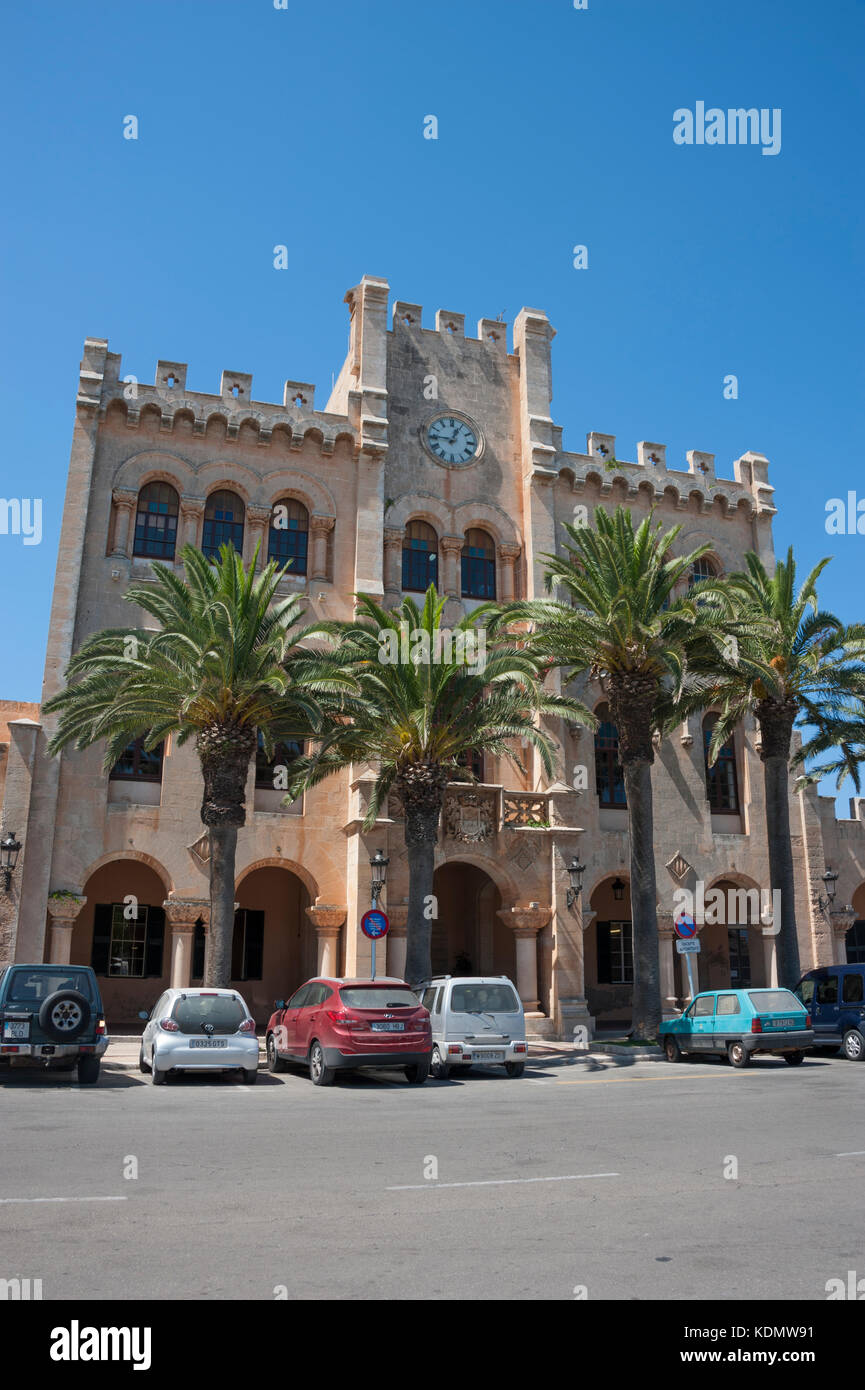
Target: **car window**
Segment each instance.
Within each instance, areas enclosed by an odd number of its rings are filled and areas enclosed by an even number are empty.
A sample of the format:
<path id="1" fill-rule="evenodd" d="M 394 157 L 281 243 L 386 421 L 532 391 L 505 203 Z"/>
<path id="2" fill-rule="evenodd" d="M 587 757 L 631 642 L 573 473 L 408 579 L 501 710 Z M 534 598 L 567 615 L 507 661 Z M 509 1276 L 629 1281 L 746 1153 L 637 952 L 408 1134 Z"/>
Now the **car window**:
<path id="1" fill-rule="evenodd" d="M 6 995 L 6 1004 L 19 1004 L 39 1007 L 48 996 L 60 990 L 70 990 L 78 992 L 91 1002 L 95 1002 L 95 997 L 92 978 L 89 971 L 68 966 L 58 965 L 54 968 L 36 970 L 25 967 L 12 967 Z"/>
<path id="2" fill-rule="evenodd" d="M 285 1007 L 288 1009 L 295 1009 L 303 1007 L 310 989 L 309 985 L 303 984 L 288 1001 Z"/>
<path id="3" fill-rule="evenodd" d="M 748 996 L 757 1012 L 787 1012 L 792 1009 L 798 1010 L 802 1007 L 799 1000 L 788 990 L 784 989 L 750 991 Z"/>
<path id="4" fill-rule="evenodd" d="M 846 1003 L 863 1003 L 863 977 L 861 973 L 847 973 L 843 978 L 842 1000 Z"/>
<path id="5" fill-rule="evenodd" d="M 719 1015 L 734 1015 L 740 1012 L 740 1005 L 737 996 L 733 994 L 719 995 L 716 1013 Z"/>
<path id="6" fill-rule="evenodd" d="M 316 983 L 309 986 L 309 993 L 304 1003 L 303 1007 L 309 1007 L 315 1005 L 319 1005 L 329 998 L 332 992 L 330 986 L 322 983 Z"/>
<path id="7" fill-rule="evenodd" d="M 418 1008 L 418 999 L 411 990 L 404 986 L 384 985 L 357 986 L 344 987 L 339 990 L 341 1002 L 349 1008 L 370 1009 L 380 1009 L 394 1007 L 403 1007 Z"/>
<path id="8" fill-rule="evenodd" d="M 521 1007 L 513 989 L 509 984 L 495 984 L 461 984 L 452 986 L 451 1003 L 452 1011 L 460 1013 L 484 1012 L 489 1013 L 517 1013 Z"/>
<path id="9" fill-rule="evenodd" d="M 708 1016 L 714 1013 L 714 995 L 705 995 L 697 998 L 694 1003 L 694 1016 L 699 1017 Z"/>
<path id="10" fill-rule="evenodd" d="M 436 987 L 429 987 L 424 992 L 421 1001 L 422 1005 L 432 1013 L 434 1010 L 434 1000 L 439 991 Z"/>
<path id="11" fill-rule="evenodd" d="M 440 986 L 436 993 L 433 1010 L 431 1011 L 437 1014 L 441 1014 L 443 1010 L 444 1004 L 445 986 Z"/>
<path id="12" fill-rule="evenodd" d="M 838 1001 L 838 977 L 835 975 L 831 975 L 823 979 L 818 980 L 816 988 L 816 1002 L 821 1005 L 826 1004 L 836 1004 Z"/>
<path id="13" fill-rule="evenodd" d="M 179 998 L 171 1014 L 182 1033 L 202 1033 L 209 1025 L 217 1033 L 236 1032 L 246 1016 L 245 1008 L 236 996 L 204 993 Z"/>
<path id="14" fill-rule="evenodd" d="M 812 979 L 803 979 L 796 988 L 795 992 L 796 996 L 800 998 L 803 1004 L 809 1006 L 813 1000 L 815 988 L 815 981 Z"/>

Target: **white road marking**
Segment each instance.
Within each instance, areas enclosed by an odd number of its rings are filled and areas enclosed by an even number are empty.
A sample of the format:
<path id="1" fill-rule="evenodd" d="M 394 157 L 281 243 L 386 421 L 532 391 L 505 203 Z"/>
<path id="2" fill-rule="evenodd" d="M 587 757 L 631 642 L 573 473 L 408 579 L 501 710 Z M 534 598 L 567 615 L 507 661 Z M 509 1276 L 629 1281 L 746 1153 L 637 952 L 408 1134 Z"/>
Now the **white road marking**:
<path id="1" fill-rule="evenodd" d="M 458 1188 L 488 1185 L 505 1185 L 568 1181 L 596 1178 L 607 1178 L 621 1176 L 616 1172 L 526 1178 L 516 1179 L 484 1180 L 444 1183 L 432 1181 L 416 1185 L 405 1185 L 389 1187 L 384 1190 L 390 1191 L 413 1190 L 426 1190 L 434 1188 Z"/>
<path id="2" fill-rule="evenodd" d="M 129 1200 L 126 1196 L 73 1197 L 58 1197 L 45 1197 L 25 1198 L 21 1197 L 5 1198 L 0 1198 L 0 1204 L 24 1204 L 47 1203 L 92 1202 L 108 1202 Z"/>
<path id="3" fill-rule="evenodd" d="M 836 1157 L 859 1156 L 865 1156 L 865 1150 L 861 1151 L 852 1151 L 835 1154 Z"/>

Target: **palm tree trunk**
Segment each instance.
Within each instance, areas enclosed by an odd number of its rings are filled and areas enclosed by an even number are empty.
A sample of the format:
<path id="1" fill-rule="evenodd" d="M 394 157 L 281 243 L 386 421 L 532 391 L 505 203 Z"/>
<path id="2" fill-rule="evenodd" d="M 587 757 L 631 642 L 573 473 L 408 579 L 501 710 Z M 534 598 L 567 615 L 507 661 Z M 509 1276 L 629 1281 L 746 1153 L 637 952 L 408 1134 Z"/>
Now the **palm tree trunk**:
<path id="1" fill-rule="evenodd" d="M 795 706 L 776 700 L 764 700 L 758 707 L 757 713 L 760 726 L 766 807 L 767 834 L 771 891 L 780 891 L 781 921 L 771 923 L 776 932 L 778 984 L 792 990 L 801 978 L 795 903 L 795 885 L 789 811 L 789 763 L 793 724 L 797 713 Z"/>
<path id="2" fill-rule="evenodd" d="M 209 987 L 223 988 L 228 986 L 231 978 L 232 949 L 235 913 L 235 870 L 237 835 L 237 826 L 224 823 L 217 826 L 211 826 L 209 831 L 210 849 L 210 914 L 204 975 L 204 984 Z"/>
<path id="3" fill-rule="evenodd" d="M 659 946 L 657 927 L 657 895 L 653 835 L 653 801 L 650 763 L 643 760 L 628 760 L 623 767 L 628 810 L 630 849 L 630 882 L 634 972 L 632 1036 L 651 1039 L 656 1037 L 662 1018 L 662 1004 L 660 990 Z"/>
<path id="4" fill-rule="evenodd" d="M 449 773 L 435 763 L 415 763 L 404 768 L 398 778 L 395 787 L 401 799 L 405 815 L 405 839 L 408 850 L 409 882 L 409 901 L 407 918 L 406 979 L 413 988 L 430 978 L 431 972 L 431 938 L 434 903 L 433 892 L 434 864 L 440 817 Z"/>

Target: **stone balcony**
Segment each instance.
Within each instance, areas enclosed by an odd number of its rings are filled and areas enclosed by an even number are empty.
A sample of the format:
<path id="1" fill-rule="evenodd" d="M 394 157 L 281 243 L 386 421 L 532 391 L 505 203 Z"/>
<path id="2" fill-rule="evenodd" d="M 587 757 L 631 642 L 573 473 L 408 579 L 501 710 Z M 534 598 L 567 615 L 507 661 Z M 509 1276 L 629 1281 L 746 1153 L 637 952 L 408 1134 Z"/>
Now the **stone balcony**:
<path id="1" fill-rule="evenodd" d="M 529 792 L 506 789 L 502 784 L 450 783 L 446 791 L 441 820 L 440 840 L 476 843 L 494 838 L 504 831 L 550 832 L 578 829 L 571 821 L 577 793 L 560 782 L 544 792 Z M 389 818 L 401 821 L 403 814 L 398 796 L 392 794 L 389 800 Z"/>

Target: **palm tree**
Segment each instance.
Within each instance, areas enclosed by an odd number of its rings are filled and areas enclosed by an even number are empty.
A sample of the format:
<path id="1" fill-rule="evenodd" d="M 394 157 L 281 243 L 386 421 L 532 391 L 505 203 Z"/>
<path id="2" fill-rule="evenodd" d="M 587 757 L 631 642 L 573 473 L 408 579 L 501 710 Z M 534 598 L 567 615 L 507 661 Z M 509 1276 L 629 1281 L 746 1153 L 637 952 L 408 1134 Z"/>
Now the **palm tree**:
<path id="1" fill-rule="evenodd" d="M 619 506 L 612 515 L 599 508 L 594 513 L 594 529 L 563 525 L 568 538 L 563 555 L 547 556 L 546 587 L 555 597 L 510 603 L 494 625 L 529 623 L 532 650 L 565 669 L 567 682 L 582 674 L 600 685 L 617 729 L 628 811 L 634 972 L 632 1035 L 654 1038 L 662 1017 L 657 926 L 657 893 L 654 852 L 651 768 L 654 758 L 653 734 L 671 724 L 692 644 L 718 621 L 719 601 L 699 600 L 692 594 L 673 599 L 674 588 L 709 547 L 703 544 L 684 556 L 673 557 L 670 551 L 682 527 L 667 529 L 648 515 L 635 530 L 631 511 Z"/>
<path id="2" fill-rule="evenodd" d="M 410 597 L 388 612 L 367 595 L 359 595 L 355 620 L 319 625 L 332 641 L 334 664 L 354 679 L 358 690 L 344 698 L 340 717 L 329 717 L 316 749 L 290 766 L 288 799 L 354 763 L 371 762 L 378 768 L 364 824 L 369 830 L 393 791 L 404 809 L 409 872 L 406 975 L 409 983 L 417 986 L 431 974 L 431 920 L 425 909 L 433 891 L 434 855 L 447 782 L 467 777 L 457 760 L 470 749 L 505 756 L 522 770 L 522 764 L 510 741 L 524 738 L 537 750 L 546 773 L 552 770 L 551 742 L 535 725 L 537 715 L 554 713 L 585 722 L 594 721 L 579 703 L 543 691 L 535 657 L 510 642 L 500 641 L 486 653 L 486 633 L 477 627 L 489 609 L 477 610 L 448 632 L 440 626 L 446 599 L 430 585 L 421 611 Z"/>
<path id="3" fill-rule="evenodd" d="M 79 750 L 105 739 L 105 771 L 114 765 L 130 742 L 140 737 L 149 751 L 173 733 L 181 746 L 194 736 L 203 778 L 201 820 L 209 830 L 211 911 L 204 979 L 211 987 L 229 984 L 233 928 L 237 831 L 245 822 L 246 781 L 260 730 L 266 756 L 272 758 L 276 742 L 310 736 L 321 718 L 320 699 L 351 684 L 349 678 L 324 665 L 316 653 L 298 650 L 301 601 L 296 594 L 273 602 L 283 568 L 270 561 L 256 576 L 257 548 L 248 571 L 233 548 L 224 544 L 214 564 L 190 544 L 182 550 L 185 580 L 163 564 L 152 562 L 153 580 L 130 585 L 123 596 L 157 621 L 158 629 L 117 628 L 103 630 L 88 638 L 74 655 L 66 673 L 70 683 L 44 706 L 61 717 L 48 749 L 54 756 L 71 744 Z"/>
<path id="4" fill-rule="evenodd" d="M 819 561 L 797 591 L 795 562 L 791 546 L 784 561 L 778 561 L 771 577 L 756 553 L 746 554 L 747 572 L 731 574 L 724 585 L 733 603 L 733 619 L 720 624 L 724 634 L 692 667 L 705 673 L 706 682 L 684 698 L 684 708 L 705 707 L 710 701 L 721 706 L 708 752 L 711 763 L 747 713 L 754 715 L 759 726 L 764 777 L 771 889 L 780 891 L 781 920 L 778 935 L 778 971 L 780 984 L 792 989 L 801 977 L 795 909 L 794 871 L 789 812 L 789 782 L 793 729 L 799 723 L 813 731 L 794 763 L 836 747 L 836 759 L 821 773 L 855 768 L 854 746 L 862 740 L 863 724 L 855 702 L 865 694 L 865 626 L 843 624 L 839 618 L 818 608 L 817 580 L 830 560 Z M 698 587 L 711 598 L 717 585 L 709 579 Z"/>

